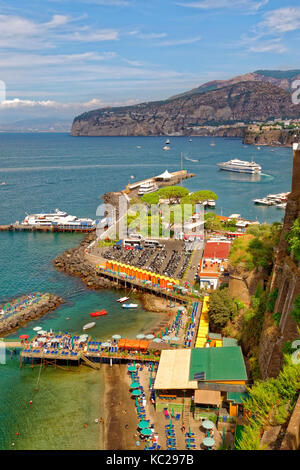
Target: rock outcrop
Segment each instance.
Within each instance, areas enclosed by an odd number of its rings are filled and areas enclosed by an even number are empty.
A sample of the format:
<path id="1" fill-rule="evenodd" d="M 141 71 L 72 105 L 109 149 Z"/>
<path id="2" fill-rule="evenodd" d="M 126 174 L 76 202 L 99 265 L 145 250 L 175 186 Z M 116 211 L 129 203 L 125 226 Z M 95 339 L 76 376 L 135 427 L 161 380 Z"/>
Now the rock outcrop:
<path id="1" fill-rule="evenodd" d="M 290 130 L 284 129 L 282 130 L 263 130 L 260 132 L 256 132 L 246 131 L 244 138 L 243 143 L 247 145 L 274 146 L 292 147 L 293 142 L 297 139 L 300 140 L 300 129 Z"/>

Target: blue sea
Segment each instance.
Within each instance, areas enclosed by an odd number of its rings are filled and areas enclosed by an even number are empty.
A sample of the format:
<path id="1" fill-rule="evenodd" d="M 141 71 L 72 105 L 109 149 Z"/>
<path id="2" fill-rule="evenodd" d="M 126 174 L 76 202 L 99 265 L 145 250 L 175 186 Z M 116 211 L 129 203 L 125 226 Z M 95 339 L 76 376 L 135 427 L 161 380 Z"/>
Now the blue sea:
<path id="1" fill-rule="evenodd" d="M 214 191 L 218 196 L 216 212 L 226 216 L 236 212 L 252 220 L 271 222 L 282 220 L 285 212 L 274 207 L 258 207 L 251 200 L 272 193 L 290 191 L 292 168 L 292 149 L 244 146 L 239 139 L 208 138 L 194 137 L 190 143 L 186 137 L 171 137 L 171 151 L 163 152 L 165 137 L 72 137 L 67 134 L 27 134 L 0 133 L 0 182 L 7 183 L 0 186 L 0 225 L 24 219 L 26 213 L 48 212 L 58 208 L 76 216 L 96 218 L 97 207 L 102 203 L 102 195 L 106 192 L 125 188 L 128 183 L 154 176 L 166 170 L 175 171 L 181 169 L 181 152 L 183 168 L 197 175 L 182 184 L 192 191 L 206 189 Z M 103 414 L 103 380 L 101 372 L 90 370 L 83 366 L 72 372 L 47 368 L 42 370 L 38 392 L 34 390 L 38 379 L 39 368 L 19 370 L 19 357 L 7 358 L 6 365 L 0 365 L 0 449 L 100 449 L 102 440 L 100 426 L 93 421 Z M 134 338 L 136 334 L 150 329 L 159 318 L 159 314 L 146 312 L 140 306 L 136 311 L 124 312 L 115 301 L 122 294 L 111 291 L 88 291 L 80 280 L 56 271 L 51 261 L 63 251 L 77 245 L 83 237 L 77 234 L 26 233 L 0 232 L 0 304 L 15 296 L 36 291 L 53 292 L 63 296 L 67 302 L 57 310 L 19 330 L 15 337 L 24 332 L 31 334 L 37 324 L 46 329 L 79 333 L 89 318 L 88 312 L 105 307 L 110 315 L 98 319 L 92 335 L 108 340 L 115 332 Z M 217 163 L 234 158 L 253 160 L 262 165 L 263 175 L 257 179 L 247 175 L 241 175 L 217 170 Z"/>

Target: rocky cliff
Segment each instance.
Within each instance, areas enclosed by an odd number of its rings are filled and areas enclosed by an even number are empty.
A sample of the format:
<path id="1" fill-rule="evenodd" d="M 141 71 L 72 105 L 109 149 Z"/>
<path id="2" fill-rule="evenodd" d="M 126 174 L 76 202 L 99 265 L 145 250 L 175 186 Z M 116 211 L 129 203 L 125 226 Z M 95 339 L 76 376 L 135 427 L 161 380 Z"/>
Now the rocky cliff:
<path id="1" fill-rule="evenodd" d="M 292 147 L 296 135 L 298 140 L 300 140 L 300 129 L 294 130 L 288 130 L 282 129 L 284 130 L 263 130 L 260 132 L 256 132 L 246 131 L 244 138 L 243 143 L 249 145 L 259 145 Z"/>
<path id="2" fill-rule="evenodd" d="M 183 135 L 203 135 L 203 129 L 198 128 L 207 125 L 231 125 L 241 122 L 247 123 L 255 121 L 265 121 L 281 116 L 285 118 L 297 118 L 300 114 L 300 105 L 293 105 L 290 92 L 269 82 L 252 80 L 254 81 L 243 81 L 212 90 L 157 102 L 149 102 L 131 106 L 99 109 L 85 113 L 75 118 L 71 130 L 72 136 L 110 136 Z M 223 137 L 228 132 L 224 130 Z M 206 135 L 211 135 L 208 130 Z"/>

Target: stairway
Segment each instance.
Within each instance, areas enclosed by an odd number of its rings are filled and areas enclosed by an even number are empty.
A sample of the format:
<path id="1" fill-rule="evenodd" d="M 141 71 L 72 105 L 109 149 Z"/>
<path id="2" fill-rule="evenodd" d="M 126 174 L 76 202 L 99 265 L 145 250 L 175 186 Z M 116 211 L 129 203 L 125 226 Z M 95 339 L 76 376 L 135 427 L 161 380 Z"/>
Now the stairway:
<path id="1" fill-rule="evenodd" d="M 99 370 L 100 368 L 100 364 L 95 363 L 89 360 L 86 356 L 82 355 L 81 354 L 81 359 L 88 365 L 94 369 Z"/>
<path id="2" fill-rule="evenodd" d="M 183 422 L 185 426 L 186 430 L 189 427 L 190 423 L 190 399 L 188 398 L 184 398 L 184 403 L 183 414 L 182 419 L 183 417 Z"/>

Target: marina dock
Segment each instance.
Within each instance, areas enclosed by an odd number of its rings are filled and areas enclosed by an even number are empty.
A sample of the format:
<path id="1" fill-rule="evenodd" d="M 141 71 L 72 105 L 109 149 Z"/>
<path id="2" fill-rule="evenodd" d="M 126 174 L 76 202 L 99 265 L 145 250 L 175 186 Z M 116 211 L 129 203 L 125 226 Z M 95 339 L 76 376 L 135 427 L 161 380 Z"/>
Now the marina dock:
<path id="1" fill-rule="evenodd" d="M 8 231 L 19 232 L 23 231 L 32 232 L 61 232 L 66 233 L 64 232 L 73 233 L 88 233 L 96 231 L 96 227 L 90 227 L 92 228 L 86 227 L 82 228 L 71 226 L 73 225 L 67 226 L 62 227 L 58 226 L 51 225 L 53 226 L 31 225 L 19 224 L 15 224 L 5 225 L 0 225 L 0 231 Z"/>

